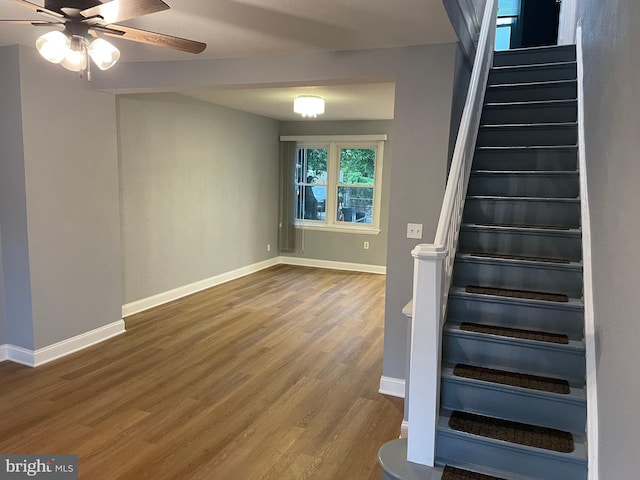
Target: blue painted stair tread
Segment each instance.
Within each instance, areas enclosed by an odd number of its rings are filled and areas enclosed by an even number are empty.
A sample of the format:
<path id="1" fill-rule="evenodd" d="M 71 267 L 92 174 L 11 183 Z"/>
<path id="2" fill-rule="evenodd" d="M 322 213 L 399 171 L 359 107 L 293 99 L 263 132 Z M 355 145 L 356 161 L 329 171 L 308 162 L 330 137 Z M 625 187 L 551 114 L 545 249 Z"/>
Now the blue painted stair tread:
<path id="1" fill-rule="evenodd" d="M 476 252 L 472 252 L 471 256 L 477 257 L 490 258 L 509 259 L 514 260 L 531 261 L 549 263 L 569 264 L 571 262 L 568 259 L 540 257 L 536 257 L 517 255 L 502 254 L 492 253 Z"/>
<path id="2" fill-rule="evenodd" d="M 570 384 L 565 380 L 540 376 L 500 370 L 463 364 L 457 364 L 453 370 L 454 375 L 460 377 L 523 388 L 566 395 L 570 394 Z"/>
<path id="3" fill-rule="evenodd" d="M 549 301 L 554 302 L 565 303 L 569 301 L 568 295 L 562 294 L 558 294 L 543 292 L 530 291 L 488 287 L 476 286 L 467 286 L 465 292 L 483 295 L 489 295 L 524 299 Z"/>
<path id="4" fill-rule="evenodd" d="M 449 420 L 449 428 L 470 434 L 542 449 L 565 453 L 570 453 L 574 451 L 573 437 L 570 433 L 550 428 L 531 425 L 458 411 L 454 411 Z"/>
<path id="5" fill-rule="evenodd" d="M 505 480 L 502 478 L 482 474 L 449 466 L 446 466 L 443 472 L 442 480 Z"/>
<path id="6" fill-rule="evenodd" d="M 498 326 L 473 323 L 467 322 L 463 322 L 460 327 L 461 330 L 476 332 L 509 337 L 553 343 L 569 345 L 569 338 L 567 335 L 530 330 L 520 329 Z"/>
<path id="7" fill-rule="evenodd" d="M 501 227 L 522 228 L 541 229 L 546 230 L 569 230 L 573 229 L 569 226 L 557 225 L 546 225 L 520 224 L 498 223 L 494 223 L 486 222 L 479 225 Z"/>
<path id="8" fill-rule="evenodd" d="M 491 85 L 549 81 L 558 80 L 569 80 L 577 78 L 577 64 L 573 61 L 565 61 L 561 62 L 553 62 L 544 64 L 524 65 L 497 66 L 490 71 L 489 82 Z"/>
<path id="9" fill-rule="evenodd" d="M 477 147 L 471 170 L 495 170 L 500 171 L 511 170 L 522 171 L 526 170 L 535 171 L 577 171 L 577 146 L 570 146 L 502 147 Z"/>

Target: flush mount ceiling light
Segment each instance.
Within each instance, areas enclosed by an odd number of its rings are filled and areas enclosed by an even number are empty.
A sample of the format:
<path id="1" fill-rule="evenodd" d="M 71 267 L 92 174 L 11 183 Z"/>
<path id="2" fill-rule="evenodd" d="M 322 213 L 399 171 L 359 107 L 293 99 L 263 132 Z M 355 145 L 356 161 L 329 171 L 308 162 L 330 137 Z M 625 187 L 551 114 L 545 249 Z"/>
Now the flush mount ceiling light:
<path id="1" fill-rule="evenodd" d="M 178 37 L 143 30 L 122 25 L 116 23 L 149 14 L 168 10 L 169 6 L 161 0 L 109 0 L 105 1 L 97 0 L 45 0 L 42 6 L 27 0 L 10 0 L 13 2 L 47 16 L 48 20 L 0 20 L 0 24 L 27 25 L 63 28 L 63 31 L 51 31 L 39 37 L 35 43 L 40 54 L 50 62 L 59 64 L 71 71 L 80 72 L 82 77 L 86 69 L 88 79 L 90 79 L 91 60 L 101 70 L 108 70 L 120 59 L 120 52 L 116 47 L 101 37 L 105 35 L 131 41 L 179 50 L 190 53 L 200 53 L 205 50 L 206 44 Z"/>
<path id="2" fill-rule="evenodd" d="M 299 96 L 294 99 L 294 106 L 293 108 L 294 112 L 299 114 L 306 118 L 315 118 L 316 116 L 325 112 L 325 102 L 322 97 L 310 95 L 302 95 L 304 96 Z"/>

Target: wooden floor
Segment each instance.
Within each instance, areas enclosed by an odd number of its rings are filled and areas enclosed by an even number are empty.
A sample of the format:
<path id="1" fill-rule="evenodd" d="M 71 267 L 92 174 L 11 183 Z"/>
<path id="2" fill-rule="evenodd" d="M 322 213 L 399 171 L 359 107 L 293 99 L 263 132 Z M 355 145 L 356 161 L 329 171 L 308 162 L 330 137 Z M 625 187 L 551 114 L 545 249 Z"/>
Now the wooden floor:
<path id="1" fill-rule="evenodd" d="M 370 480 L 382 478 L 376 459 L 377 450 L 386 441 L 399 437 L 403 401 L 376 393 L 381 373 L 383 336 L 384 276 L 286 266 L 278 266 L 125 319 L 128 333 L 35 370 L 8 362 L 0 363 L 0 453 L 78 453 L 80 478 L 89 480 L 188 479 L 217 480 L 290 479 Z"/>

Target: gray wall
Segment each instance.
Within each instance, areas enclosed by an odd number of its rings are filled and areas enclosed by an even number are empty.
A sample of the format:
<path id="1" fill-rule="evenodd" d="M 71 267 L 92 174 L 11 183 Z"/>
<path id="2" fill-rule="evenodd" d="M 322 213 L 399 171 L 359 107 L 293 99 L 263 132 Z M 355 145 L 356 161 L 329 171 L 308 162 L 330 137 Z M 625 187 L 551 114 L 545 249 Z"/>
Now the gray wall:
<path id="1" fill-rule="evenodd" d="M 280 135 L 329 135 L 388 134 L 388 139 L 384 145 L 380 229 L 380 233 L 376 235 L 353 234 L 337 232 L 325 232 L 314 230 L 304 230 L 304 251 L 300 254 L 286 254 L 306 258 L 383 266 L 386 265 L 389 196 L 390 192 L 390 173 L 392 161 L 392 151 L 393 141 L 391 133 L 392 121 L 315 121 L 281 122 Z M 369 251 L 363 248 L 363 241 L 368 241 L 370 245 Z"/>
<path id="2" fill-rule="evenodd" d="M 407 321 L 401 310 L 412 297 L 413 260 L 409 252 L 419 243 L 430 243 L 434 241 L 444 193 L 446 179 L 455 54 L 455 43 L 441 47 L 429 60 L 415 64 L 414 69 L 400 72 L 396 85 L 395 116 L 393 125 L 394 155 L 391 171 L 391 193 L 390 197 L 385 316 L 385 347 L 383 375 L 396 378 L 405 378 Z M 406 238 L 407 223 L 423 224 L 423 242 Z"/>
<path id="3" fill-rule="evenodd" d="M 472 64 L 465 55 L 459 43 L 456 51 L 454 77 L 452 108 L 449 145 L 449 166 L 451 163 L 453 153 L 466 100 L 472 72 Z"/>
<path id="4" fill-rule="evenodd" d="M 0 55 L 4 56 L 0 84 L 3 97 L 0 115 L 1 183 L 0 220 L 2 235 L 6 336 L 7 343 L 29 349 L 38 349 L 119 320 L 121 303 L 118 195 L 114 96 L 94 91 L 86 82 L 58 67 L 42 61 L 35 49 L 28 47 L 5 47 Z"/>
<path id="5" fill-rule="evenodd" d="M 445 8 L 465 56 L 473 63 L 477 47 L 477 42 L 480 31 L 486 0 L 443 0 L 443 4 Z"/>
<path id="6" fill-rule="evenodd" d="M 5 328 L 4 295 L 4 276 L 3 272 L 2 251 L 2 230 L 0 225 L 0 346 L 6 344 Z"/>
<path id="7" fill-rule="evenodd" d="M 28 237 L 34 329 L 34 345 L 37 349 L 111 323 L 121 319 L 120 248 L 115 100 L 113 95 L 96 92 L 87 81 L 55 65 L 44 62 L 33 47 L 21 47 L 20 64 L 25 171 L 27 194 Z"/>
<path id="8" fill-rule="evenodd" d="M 406 320 L 400 311 L 411 297 L 413 264 L 410 251 L 419 242 L 406 239 L 406 223 L 424 224 L 423 242 L 433 242 L 444 191 L 447 162 L 456 43 L 412 47 L 324 53 L 249 59 L 227 59 L 167 62 L 124 63 L 106 75 L 95 76 L 94 86 L 113 92 L 126 93 L 145 91 L 172 91 L 210 86 L 224 87 L 250 85 L 312 84 L 371 82 L 396 82 L 394 118 L 391 135 L 394 143 L 391 170 L 387 250 L 387 278 L 385 332 L 384 375 L 403 378 L 406 364 Z"/>
<path id="9" fill-rule="evenodd" d="M 171 94 L 118 96 L 118 128 L 121 189 L 124 301 L 128 303 L 255 263 L 277 255 L 279 139 L 278 121 Z M 267 253 L 267 244 L 271 244 L 271 251 Z"/>
<path id="10" fill-rule="evenodd" d="M 25 174 L 20 83 L 20 49 L 16 46 L 0 47 L 0 106 L 0 183 L 0 221 L 2 240 L 2 259 L 4 279 L 5 317 L 5 329 L 6 343 L 28 349 L 33 349 L 33 330 L 27 230 L 27 213 L 25 183 Z"/>
<path id="11" fill-rule="evenodd" d="M 583 26 L 585 74 L 586 156 L 592 228 L 594 303 L 596 322 L 600 479 L 637 479 L 640 468 L 640 457 L 636 454 L 640 417 L 635 411 L 640 402 L 640 387 L 635 370 L 640 361 L 640 327 L 636 290 L 640 269 L 638 246 L 640 231 L 637 215 L 640 205 L 640 96 L 638 88 L 640 81 L 640 32 L 640 3 L 635 0 L 614 0 L 607 2 L 596 0 L 582 0 L 579 5 Z"/>

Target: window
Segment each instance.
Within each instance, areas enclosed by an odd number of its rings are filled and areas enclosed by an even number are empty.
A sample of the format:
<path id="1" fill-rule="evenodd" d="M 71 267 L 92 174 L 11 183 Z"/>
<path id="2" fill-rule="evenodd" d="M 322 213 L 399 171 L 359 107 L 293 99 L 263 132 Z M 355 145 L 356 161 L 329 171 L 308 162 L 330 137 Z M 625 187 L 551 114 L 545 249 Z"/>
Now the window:
<path id="1" fill-rule="evenodd" d="M 514 42 L 517 32 L 520 13 L 520 0 L 498 0 L 498 13 L 496 33 L 495 51 L 502 51 L 517 47 L 517 41 Z"/>
<path id="2" fill-rule="evenodd" d="M 341 222 L 356 222 L 364 224 L 373 224 L 373 207 L 376 152 L 375 148 L 344 147 L 339 149 L 339 173 L 337 195 L 337 219 Z"/>
<path id="3" fill-rule="evenodd" d="M 379 233 L 379 225 L 383 146 L 387 136 L 381 135 L 366 136 L 300 137 L 281 137 L 282 140 L 293 140 L 297 142 L 295 175 L 296 225 L 303 228 L 366 233 Z"/>
<path id="4" fill-rule="evenodd" d="M 322 221 L 326 220 L 327 174 L 328 152 L 328 148 L 322 146 L 316 147 L 310 147 L 304 148 L 298 148 L 297 152 L 296 177 L 296 196 L 297 200 L 296 213 L 296 219 L 301 220 L 318 220 Z"/>

